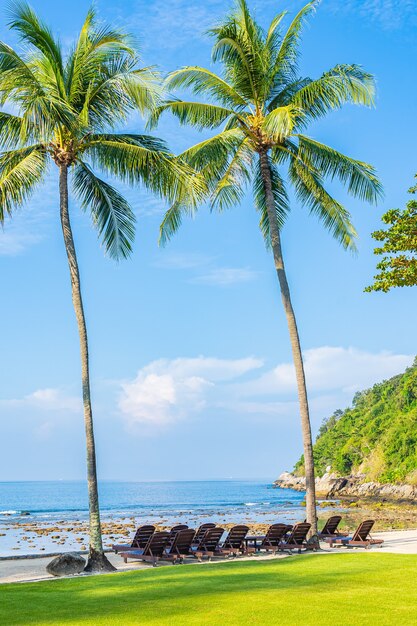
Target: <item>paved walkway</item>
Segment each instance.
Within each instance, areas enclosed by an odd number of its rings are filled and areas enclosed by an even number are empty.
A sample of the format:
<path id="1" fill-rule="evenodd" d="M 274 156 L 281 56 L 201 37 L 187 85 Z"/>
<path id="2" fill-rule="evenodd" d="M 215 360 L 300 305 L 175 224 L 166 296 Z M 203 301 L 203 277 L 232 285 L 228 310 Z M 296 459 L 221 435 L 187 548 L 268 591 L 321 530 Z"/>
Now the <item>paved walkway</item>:
<path id="1" fill-rule="evenodd" d="M 0 583 L 21 582 L 25 582 L 52 579 L 53 577 L 46 573 L 46 566 L 52 557 L 26 558 L 0 560 Z M 394 531 L 377 533 L 375 537 L 384 539 L 384 543 L 382 547 L 372 549 L 376 552 L 411 554 L 417 554 L 417 530 L 408 530 L 404 531 Z M 150 568 L 149 564 L 139 562 L 124 564 L 121 557 L 110 552 L 107 556 L 118 571 L 125 571 Z M 254 557 L 245 557 L 249 559 L 255 558 L 257 559 L 287 558 L 287 555 L 281 555 L 278 557 L 262 555 Z M 336 548 L 331 550 L 323 543 L 324 553 L 328 554 L 345 550 L 345 548 Z M 161 562 L 161 566 L 166 565 Z"/>

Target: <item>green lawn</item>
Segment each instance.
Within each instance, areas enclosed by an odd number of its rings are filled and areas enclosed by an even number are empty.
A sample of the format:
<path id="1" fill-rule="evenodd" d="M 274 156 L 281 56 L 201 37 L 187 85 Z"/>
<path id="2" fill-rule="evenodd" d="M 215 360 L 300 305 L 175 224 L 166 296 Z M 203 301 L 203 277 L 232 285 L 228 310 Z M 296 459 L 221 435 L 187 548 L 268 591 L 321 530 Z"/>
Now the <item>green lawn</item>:
<path id="1" fill-rule="evenodd" d="M 376 626 L 415 626 L 417 622 L 417 560 L 416 556 L 370 553 L 345 553 L 334 555 L 312 555 L 265 561 L 253 560 L 242 562 L 181 566 L 170 566 L 120 574 L 50 581 L 39 583 L 5 585 L 0 587 L 0 623 L 4 626 L 38 624 L 63 626 L 69 624 L 120 626 L 140 624 L 183 626 L 193 625 L 224 626 L 242 625 L 289 626 Z"/>

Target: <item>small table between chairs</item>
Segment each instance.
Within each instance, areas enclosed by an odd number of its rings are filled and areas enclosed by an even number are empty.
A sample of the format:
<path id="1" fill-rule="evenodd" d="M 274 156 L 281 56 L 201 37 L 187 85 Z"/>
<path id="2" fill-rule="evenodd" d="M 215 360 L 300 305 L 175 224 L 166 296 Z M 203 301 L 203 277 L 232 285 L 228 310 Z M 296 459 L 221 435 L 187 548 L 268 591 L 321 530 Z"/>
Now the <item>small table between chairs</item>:
<path id="1" fill-rule="evenodd" d="M 266 535 L 258 535 L 254 536 L 246 536 L 245 539 L 246 548 L 248 548 L 250 543 L 254 547 L 256 552 L 258 546 L 258 542 L 261 544 L 264 539 L 265 539 Z"/>

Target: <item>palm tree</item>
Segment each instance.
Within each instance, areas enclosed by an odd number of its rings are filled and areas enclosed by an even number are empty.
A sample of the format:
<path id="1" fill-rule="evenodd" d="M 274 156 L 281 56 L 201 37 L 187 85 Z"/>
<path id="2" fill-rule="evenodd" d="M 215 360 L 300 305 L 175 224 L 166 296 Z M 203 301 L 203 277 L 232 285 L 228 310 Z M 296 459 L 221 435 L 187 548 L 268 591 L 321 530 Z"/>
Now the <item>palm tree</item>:
<path id="1" fill-rule="evenodd" d="M 250 14 L 245 0 L 238 0 L 233 11 L 210 33 L 214 38 L 213 61 L 222 63 L 221 75 L 202 67 L 186 67 L 173 72 L 167 77 L 167 85 L 170 90 L 189 88 L 194 94 L 206 96 L 207 102 L 188 101 L 172 98 L 155 109 L 150 124 L 156 124 L 162 112 L 168 110 L 183 124 L 190 124 L 202 130 L 223 127 L 219 133 L 195 145 L 181 155 L 192 167 L 205 175 L 210 192 L 210 207 L 220 210 L 239 204 L 245 193 L 247 184 L 252 183 L 254 203 L 260 214 L 260 227 L 266 243 L 272 250 L 288 326 L 296 374 L 301 419 L 305 465 L 307 518 L 314 534 L 317 530 L 313 454 L 308 399 L 300 340 L 284 264 L 281 243 L 281 231 L 290 209 L 287 187 L 291 184 L 299 202 L 317 216 L 336 239 L 346 248 L 354 249 L 356 234 L 348 212 L 324 187 L 324 178 L 339 179 L 352 195 L 369 202 L 375 202 L 381 193 L 381 186 L 371 166 L 348 157 L 302 133 L 308 124 L 346 103 L 373 105 L 374 79 L 358 65 L 337 65 L 315 80 L 299 76 L 297 64 L 301 31 L 304 20 L 314 11 L 317 0 L 310 2 L 296 16 L 285 33 L 280 29 L 286 13 L 281 13 L 273 19 L 267 31 L 263 30 Z M 191 211 L 178 199 L 167 212 L 161 227 L 161 242 L 165 243 L 179 227 L 184 213 Z"/>
<path id="2" fill-rule="evenodd" d="M 127 35 L 113 28 L 96 25 L 94 11 L 90 10 L 73 47 L 65 57 L 61 45 L 28 5 L 17 2 L 10 10 L 10 28 L 17 33 L 23 45 L 22 55 L 0 41 L 0 104 L 11 112 L 0 111 L 0 223 L 22 204 L 43 181 L 49 165 L 54 162 L 59 172 L 60 218 L 70 273 L 73 301 L 80 339 L 83 402 L 87 451 L 87 469 L 89 504 L 90 542 L 87 570 L 113 569 L 103 552 L 99 508 L 95 449 L 90 387 L 87 333 L 80 284 L 80 278 L 69 213 L 68 176 L 72 179 L 73 191 L 83 210 L 88 211 L 109 256 L 115 259 L 127 258 L 131 252 L 135 229 L 135 215 L 125 198 L 112 186 L 93 172 L 92 165 L 101 169 L 104 173 L 131 184 L 142 182 L 150 189 L 168 198 L 180 193 L 186 178 L 185 171 L 173 158 L 162 141 L 146 135 L 114 133 L 116 126 L 126 121 L 133 110 L 146 111 L 156 105 L 158 96 L 157 77 L 150 68 L 139 68 L 138 56 Z"/>

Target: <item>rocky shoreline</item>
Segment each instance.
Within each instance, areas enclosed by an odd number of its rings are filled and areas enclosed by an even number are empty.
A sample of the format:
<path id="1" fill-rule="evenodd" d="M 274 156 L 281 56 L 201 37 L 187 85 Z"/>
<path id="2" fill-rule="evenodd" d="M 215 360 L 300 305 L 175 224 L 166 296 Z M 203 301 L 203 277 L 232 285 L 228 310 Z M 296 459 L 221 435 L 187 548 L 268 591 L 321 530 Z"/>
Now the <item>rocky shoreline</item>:
<path id="1" fill-rule="evenodd" d="M 324 476 L 316 478 L 316 493 L 319 498 L 337 499 L 350 498 L 370 499 L 374 500 L 383 501 L 413 503 L 417 503 L 417 486 L 404 484 L 383 484 L 375 482 L 366 482 L 366 477 L 363 475 L 353 475 L 346 477 L 341 477 L 331 472 L 331 468 L 327 467 Z M 283 472 L 274 483 L 275 488 L 276 487 L 301 491 L 305 491 L 305 477 L 295 475 L 289 472 Z"/>

